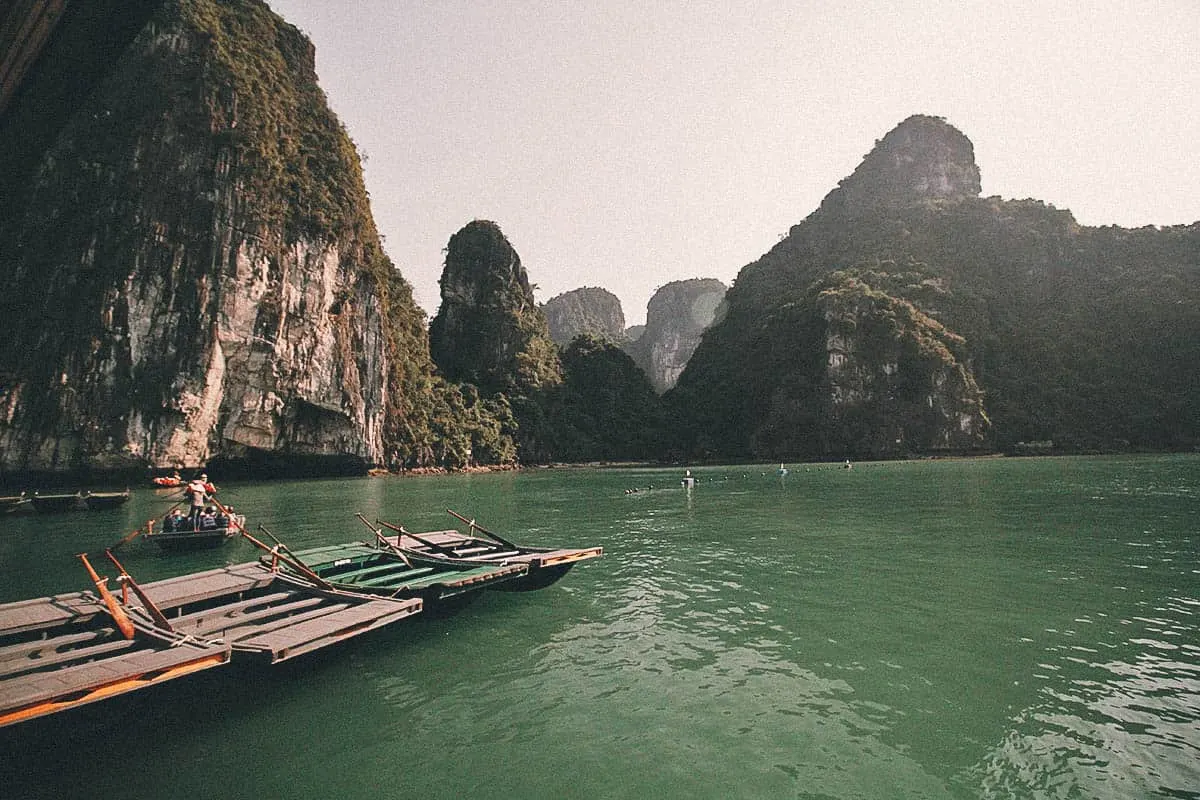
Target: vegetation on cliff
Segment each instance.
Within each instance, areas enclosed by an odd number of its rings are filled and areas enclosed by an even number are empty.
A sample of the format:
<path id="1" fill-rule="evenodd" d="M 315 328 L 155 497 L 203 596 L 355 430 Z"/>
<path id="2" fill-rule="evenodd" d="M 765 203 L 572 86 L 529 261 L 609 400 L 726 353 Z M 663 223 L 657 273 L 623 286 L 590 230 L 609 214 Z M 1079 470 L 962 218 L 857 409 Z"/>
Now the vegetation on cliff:
<path id="1" fill-rule="evenodd" d="M 618 345 L 606 338 L 581 333 L 565 350 L 562 359 L 565 381 L 549 393 L 544 402 L 549 434 L 548 448 L 556 460 L 572 462 L 603 460 L 654 460 L 662 457 L 666 431 L 663 405 L 644 373 Z"/>
<path id="2" fill-rule="evenodd" d="M 811 343 L 827 336 L 826 324 L 809 310 L 815 285 L 855 266 L 874 272 L 867 285 L 896 302 L 876 302 L 874 311 L 857 324 L 882 314 L 916 343 L 926 338 L 934 321 L 947 333 L 937 337 L 969 380 L 946 383 L 970 406 L 972 381 L 981 391 L 990 424 L 987 445 L 1012 450 L 1021 441 L 1054 441 L 1056 449 L 1068 451 L 1123 448 L 1188 449 L 1200 443 L 1200 408 L 1194 402 L 1200 369 L 1200 225 L 1160 229 L 1084 228 L 1068 213 L 1036 201 L 978 197 L 978 175 L 969 141 L 936 117 L 916 117 L 901 124 L 820 207 L 760 260 L 744 268 L 726 298 L 728 314 L 707 333 L 679 383 L 674 401 L 694 419 L 684 446 L 708 454 L 771 457 L 812 452 L 800 443 L 778 450 L 787 435 L 773 420 L 772 404 L 786 401 L 811 418 L 803 427 L 822 430 L 836 421 L 830 409 L 797 400 L 829 367 Z M 818 455 L 838 458 L 853 439 L 825 439 Z M 888 355 L 860 336 L 857 353 Z M 883 456 L 891 451 L 882 435 L 869 453 Z M 802 348 L 789 359 L 783 341 Z M 920 281 L 913 281 L 913 264 L 920 264 Z M 900 313 L 911 305 L 921 316 Z M 911 408 L 905 426 L 917 422 Z"/>

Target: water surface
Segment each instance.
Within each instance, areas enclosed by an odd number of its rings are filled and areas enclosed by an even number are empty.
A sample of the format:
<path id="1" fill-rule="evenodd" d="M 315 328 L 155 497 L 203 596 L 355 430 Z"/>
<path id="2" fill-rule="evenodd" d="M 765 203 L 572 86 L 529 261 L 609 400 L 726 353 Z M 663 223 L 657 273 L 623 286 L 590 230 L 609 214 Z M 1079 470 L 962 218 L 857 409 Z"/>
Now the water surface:
<path id="1" fill-rule="evenodd" d="M 224 486 L 221 496 L 296 548 L 353 539 L 368 534 L 353 512 L 427 531 L 454 526 L 449 507 L 526 543 L 604 546 L 605 558 L 579 566 L 553 587 L 529 594 L 487 594 L 451 619 L 422 619 L 268 670 L 223 669 L 93 707 L 0 731 L 0 794 L 6 797 L 257 798 L 1083 798 L 1200 797 L 1200 456 L 1003 459 L 795 466 L 781 479 L 773 466 L 696 468 L 697 486 L 685 492 L 676 469 L 573 469 L 425 478 L 373 478 Z M 0 603 L 88 586 L 75 552 L 98 551 L 166 507 L 165 495 L 145 489 L 119 510 L 55 517 L 7 515 L 0 520 Z M 166 556 L 143 544 L 119 550 L 132 575 L 144 581 L 257 557 L 249 543 L 237 542 L 215 552 Z"/>

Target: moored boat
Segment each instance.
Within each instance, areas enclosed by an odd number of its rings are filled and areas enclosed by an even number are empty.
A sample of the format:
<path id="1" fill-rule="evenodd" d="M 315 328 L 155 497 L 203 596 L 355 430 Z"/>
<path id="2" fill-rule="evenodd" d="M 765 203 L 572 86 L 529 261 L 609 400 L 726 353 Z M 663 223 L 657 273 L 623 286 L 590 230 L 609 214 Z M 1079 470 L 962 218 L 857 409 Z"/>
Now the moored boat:
<path id="1" fill-rule="evenodd" d="M 504 582 L 492 587 L 502 591 L 529 591 L 543 588 L 556 582 L 578 563 L 603 556 L 603 548 L 598 546 L 583 548 L 563 548 L 515 544 L 449 509 L 450 514 L 467 524 L 470 531 L 478 531 L 491 538 L 484 538 L 462 533 L 454 529 L 414 534 L 396 524 L 380 523 L 397 534 L 386 538 L 387 542 L 404 553 L 415 563 L 435 565 L 445 563 L 509 565 L 520 564 L 527 568 L 526 574 L 514 580 Z"/>
<path id="2" fill-rule="evenodd" d="M 523 564 L 509 564 L 457 562 L 417 563 L 387 541 L 380 531 L 374 529 L 377 538 L 373 543 L 356 542 L 312 548 L 294 552 L 282 545 L 273 549 L 261 560 L 301 581 L 315 582 L 342 591 L 395 598 L 416 597 L 423 599 L 426 611 L 456 607 L 481 590 L 523 577 L 529 569 Z M 282 561 L 278 555 L 281 549 L 290 557 Z"/>
<path id="3" fill-rule="evenodd" d="M 83 494 L 83 500 L 89 510 L 99 510 L 103 509 L 114 508 L 123 504 L 129 500 L 130 496 L 130 492 L 127 488 L 124 492 L 95 492 L 85 491 Z"/>
<path id="4" fill-rule="evenodd" d="M 6 512 L 13 511 L 22 506 L 28 505 L 30 501 L 25 492 L 22 492 L 18 495 L 4 496 L 0 497 L 0 512 Z"/>
<path id="5" fill-rule="evenodd" d="M 299 582 L 259 562 L 249 562 L 154 582 L 142 587 L 149 600 L 160 609 L 175 631 L 204 639 L 219 639 L 231 645 L 234 659 L 278 663 L 414 615 L 423 609 L 420 598 L 394 599 L 364 596 Z"/>
<path id="6" fill-rule="evenodd" d="M 119 570 L 120 593 L 113 593 L 82 555 L 99 593 L 79 592 L 0 605 L 0 727 L 63 711 L 237 660 L 275 664 L 408 618 L 422 610 L 421 598 L 394 599 L 366 596 L 298 582 L 255 561 L 138 585 L 109 551 L 108 556 Z"/>
<path id="7" fill-rule="evenodd" d="M 40 513 L 60 513 L 80 509 L 82 501 L 82 496 L 80 492 L 71 493 L 45 494 L 35 491 L 31 498 L 33 508 Z"/>

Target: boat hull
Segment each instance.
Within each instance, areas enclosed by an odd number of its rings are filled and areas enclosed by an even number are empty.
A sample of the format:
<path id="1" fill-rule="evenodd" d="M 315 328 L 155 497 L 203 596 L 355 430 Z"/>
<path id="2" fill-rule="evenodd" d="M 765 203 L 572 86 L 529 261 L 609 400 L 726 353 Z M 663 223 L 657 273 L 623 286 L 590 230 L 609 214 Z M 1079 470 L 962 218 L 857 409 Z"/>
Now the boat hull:
<path id="1" fill-rule="evenodd" d="M 358 542 L 299 551 L 292 555 L 320 579 L 329 583 L 341 591 L 389 597 L 420 597 L 427 612 L 454 610 L 484 589 L 521 579 L 528 570 L 523 564 L 416 563 L 389 549 Z M 312 578 L 289 567 L 297 579 L 304 580 Z"/>
<path id="2" fill-rule="evenodd" d="M 478 565 L 497 564 L 524 564 L 528 572 L 522 577 L 490 587 L 498 591 L 522 592 L 542 589 L 559 582 L 577 563 L 603 556 L 603 547 L 563 548 L 519 546 L 510 550 L 496 542 L 462 535 L 458 531 L 448 530 L 411 535 L 386 536 L 386 541 L 403 551 L 411 560 L 433 564 L 454 563 Z"/>
<path id="3" fill-rule="evenodd" d="M 40 513 L 62 513 L 77 510 L 81 507 L 81 495 L 77 494 L 33 495 L 31 501 L 34 509 Z"/>
<path id="4" fill-rule="evenodd" d="M 101 510 L 119 507 L 129 500 L 130 496 L 130 492 L 124 492 L 120 493 L 88 493 L 84 495 L 84 502 L 89 510 Z"/>

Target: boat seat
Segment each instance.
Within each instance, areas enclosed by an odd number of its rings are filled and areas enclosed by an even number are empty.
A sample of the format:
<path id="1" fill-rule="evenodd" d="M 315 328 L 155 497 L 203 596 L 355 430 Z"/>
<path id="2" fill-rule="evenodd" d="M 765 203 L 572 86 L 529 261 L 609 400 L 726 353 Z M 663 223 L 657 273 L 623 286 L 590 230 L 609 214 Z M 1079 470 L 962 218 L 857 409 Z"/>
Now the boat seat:
<path id="1" fill-rule="evenodd" d="M 338 582 L 345 583 L 362 584 L 381 575 L 389 575 L 401 572 L 412 571 L 416 569 L 401 561 L 395 560 L 354 571 L 331 576 L 327 579 Z"/>
<path id="2" fill-rule="evenodd" d="M 419 568 L 407 569 L 401 572 L 373 577 L 365 580 L 355 580 L 354 585 L 359 586 L 374 587 L 395 585 L 398 578 L 402 578 L 401 583 L 406 585 L 426 576 L 430 573 L 434 572 L 434 568 Z"/>

